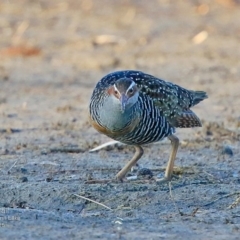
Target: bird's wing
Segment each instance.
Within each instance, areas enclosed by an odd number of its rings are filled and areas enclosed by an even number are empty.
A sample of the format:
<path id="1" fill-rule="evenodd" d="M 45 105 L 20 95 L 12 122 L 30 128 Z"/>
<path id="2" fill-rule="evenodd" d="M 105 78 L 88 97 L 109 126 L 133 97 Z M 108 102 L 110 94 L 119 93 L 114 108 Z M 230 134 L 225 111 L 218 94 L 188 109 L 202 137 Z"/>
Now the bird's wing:
<path id="1" fill-rule="evenodd" d="M 95 89 L 102 88 L 106 88 L 117 80 L 121 78 L 129 78 L 133 80 L 137 85 L 141 94 L 144 94 L 150 97 L 153 101 L 156 107 L 158 107 L 162 113 L 173 127 L 190 127 L 201 126 L 201 123 L 199 119 L 190 109 L 193 106 L 197 104 L 204 99 L 207 98 L 207 94 L 202 91 L 194 91 L 188 90 L 177 85 L 160 79 L 148 74 L 139 71 L 131 70 L 127 70 L 123 71 L 118 71 L 111 73 L 107 75 L 98 83 L 99 87 Z"/>
<path id="2" fill-rule="evenodd" d="M 207 97 L 206 93 L 201 91 L 193 91 L 185 89 L 175 84 L 156 78 L 155 77 L 145 73 L 137 71 L 130 71 L 125 75 L 135 81 L 140 90 L 140 92 L 149 96 L 153 100 L 155 104 L 161 111 L 173 127 L 190 127 L 201 126 L 201 123 L 199 119 L 189 108 L 193 106 Z"/>

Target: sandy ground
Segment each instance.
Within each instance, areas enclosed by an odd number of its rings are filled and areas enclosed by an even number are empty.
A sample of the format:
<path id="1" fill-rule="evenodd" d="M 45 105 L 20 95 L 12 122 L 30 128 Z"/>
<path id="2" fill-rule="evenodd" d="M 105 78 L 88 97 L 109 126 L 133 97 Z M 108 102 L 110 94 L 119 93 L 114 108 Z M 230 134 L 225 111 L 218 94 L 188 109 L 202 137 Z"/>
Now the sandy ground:
<path id="1" fill-rule="evenodd" d="M 240 239 L 240 100 L 239 96 L 240 86 L 240 2 L 236 0 L 194 1 L 172 1 L 168 0 L 150 1 L 115 1 L 109 0 L 59 1 L 1 0 L 0 5 L 0 174 L 0 239 Z M 175 176 L 171 183 L 172 193 L 168 184 L 157 185 L 154 181 L 137 181 L 103 184 L 85 184 L 86 179 L 106 179 L 115 175 L 133 155 L 132 147 L 113 147 L 89 154 L 90 149 L 110 140 L 93 130 L 88 121 L 88 104 L 91 93 L 96 83 L 107 73 L 121 69 L 137 69 L 173 82 L 190 89 L 207 91 L 209 98 L 196 106 L 194 110 L 203 122 L 203 127 L 194 129 L 178 129 L 177 134 L 181 141 L 177 157 Z M 139 164 L 152 170 L 154 175 L 163 174 L 170 151 L 170 142 L 166 141 L 144 147 L 145 153 Z M 86 197 L 108 206 L 111 210 L 78 197 L 74 194 Z"/>

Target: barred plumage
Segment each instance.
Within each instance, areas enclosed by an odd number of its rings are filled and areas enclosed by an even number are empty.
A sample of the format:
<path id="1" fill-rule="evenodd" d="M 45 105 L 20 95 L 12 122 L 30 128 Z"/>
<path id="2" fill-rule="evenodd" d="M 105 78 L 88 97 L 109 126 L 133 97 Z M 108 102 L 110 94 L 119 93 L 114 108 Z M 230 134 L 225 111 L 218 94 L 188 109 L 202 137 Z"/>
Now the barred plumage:
<path id="1" fill-rule="evenodd" d="M 171 140 L 173 148 L 168 167 L 165 174 L 165 178 L 168 179 L 171 177 L 174 159 L 176 155 L 178 144 L 178 139 L 173 135 L 176 127 L 192 127 L 201 126 L 200 119 L 189 109 L 207 97 L 206 93 L 202 91 L 194 91 L 185 89 L 177 85 L 154 77 L 148 74 L 138 71 L 120 71 L 111 73 L 107 75 L 98 82 L 92 94 L 90 105 L 90 117 L 92 125 L 100 132 L 114 139 L 129 145 L 134 145 L 141 153 L 133 157 L 129 164 L 123 170 L 118 173 L 117 178 L 122 179 L 129 169 L 129 165 L 133 165 L 140 157 L 142 151 L 141 145 L 162 140 L 163 138 L 167 137 Z"/>

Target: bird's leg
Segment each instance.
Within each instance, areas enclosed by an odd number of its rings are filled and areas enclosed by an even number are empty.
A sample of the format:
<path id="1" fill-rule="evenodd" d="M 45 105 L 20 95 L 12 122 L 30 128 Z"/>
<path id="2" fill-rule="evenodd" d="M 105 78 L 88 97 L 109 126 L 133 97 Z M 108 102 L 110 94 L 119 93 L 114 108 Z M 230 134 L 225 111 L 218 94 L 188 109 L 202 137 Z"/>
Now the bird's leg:
<path id="1" fill-rule="evenodd" d="M 140 159 L 144 152 L 142 147 L 137 145 L 135 147 L 135 153 L 131 160 L 125 165 L 121 171 L 120 170 L 116 176 L 116 179 L 121 180 L 122 180 L 127 173 L 127 171 L 128 173 L 135 164 L 136 166 L 137 161 Z"/>
<path id="2" fill-rule="evenodd" d="M 168 136 L 168 137 L 171 142 L 172 148 L 172 149 L 167 166 L 165 171 L 165 175 L 164 178 L 158 179 L 156 179 L 156 181 L 161 183 L 162 182 L 170 181 L 171 180 L 173 171 L 174 163 L 176 156 L 179 144 L 179 140 L 175 135 L 172 135 Z"/>

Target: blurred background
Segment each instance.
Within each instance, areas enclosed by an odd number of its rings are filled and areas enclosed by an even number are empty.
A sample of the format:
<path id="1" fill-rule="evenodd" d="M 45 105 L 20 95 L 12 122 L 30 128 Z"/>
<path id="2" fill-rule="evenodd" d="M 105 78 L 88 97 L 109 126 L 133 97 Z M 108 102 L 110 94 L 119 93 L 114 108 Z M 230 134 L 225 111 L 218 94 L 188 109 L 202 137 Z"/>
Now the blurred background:
<path id="1" fill-rule="evenodd" d="M 240 56 L 240 50 L 239 46 L 240 36 L 240 2 L 236 0 L 218 0 L 210 1 L 191 0 L 187 1 L 153 0 L 149 2 L 142 0 L 124 0 L 120 1 L 108 0 L 89 0 L 47 1 L 21 0 L 17 1 L 4 0 L 0 1 L 0 82 L 1 86 L 0 105 L 1 125 L 5 128 L 51 127 L 60 123 L 66 124 L 72 121 L 84 132 L 88 127 L 88 105 L 92 90 L 97 82 L 106 74 L 112 71 L 123 69 L 137 69 L 194 90 L 205 90 L 210 98 L 195 107 L 202 120 L 222 122 L 235 127 L 239 125 Z"/>
<path id="2" fill-rule="evenodd" d="M 194 90 L 205 90 L 210 98 L 195 107 L 195 110 L 202 120 L 224 122 L 234 127 L 239 125 L 240 56 L 240 2 L 236 0 L 218 0 L 210 1 L 191 0 L 187 1 L 153 0 L 149 2 L 142 0 L 124 0 L 120 1 L 110 0 L 89 0 L 47 1 L 21 0 L 17 1 L 3 0 L 0 3 L 0 106 L 1 128 L 29 128 L 33 127 L 42 128 L 68 124 L 73 121 L 77 129 L 83 132 L 92 131 L 88 123 L 88 105 L 92 90 L 97 82 L 106 74 L 112 71 L 123 69 L 137 69 Z"/>
<path id="3" fill-rule="evenodd" d="M 157 239 L 169 236 L 175 239 L 188 239 L 190 233 L 194 240 L 201 233 L 203 239 L 239 239 L 239 208 L 240 109 L 240 0 L 234 0 L 72 0 L 0 0 L 0 173 L 1 218 L 7 207 L 7 215 L 20 216 L 21 221 L 2 221 L 8 228 L 0 228 L 4 232 L 6 239 L 32 238 L 46 234 L 44 239 L 57 237 L 67 239 L 82 239 L 83 234 L 94 234 L 108 239 L 126 234 L 126 239 Z M 97 82 L 105 75 L 110 72 L 124 69 L 136 69 L 175 83 L 189 89 L 206 91 L 210 97 L 193 108 L 204 124 L 202 128 L 177 130 L 181 145 L 177 157 L 176 166 L 180 166 L 179 177 L 173 184 L 174 201 L 169 195 L 167 184 L 163 186 L 150 183 L 128 183 L 113 185 L 84 185 L 89 176 L 98 179 L 113 177 L 133 154 L 132 148 L 114 148 L 90 154 L 88 150 L 110 139 L 94 131 L 88 120 L 88 107 L 90 96 Z M 146 147 L 140 164 L 153 170 L 155 175 L 162 171 L 166 164 L 170 151 L 169 141 Z M 84 200 L 77 198 L 72 193 L 82 194 L 110 206 L 114 211 L 109 211 Z M 32 235 L 27 235 L 26 229 L 31 229 Z M 123 220 L 113 220 L 119 215 Z"/>

